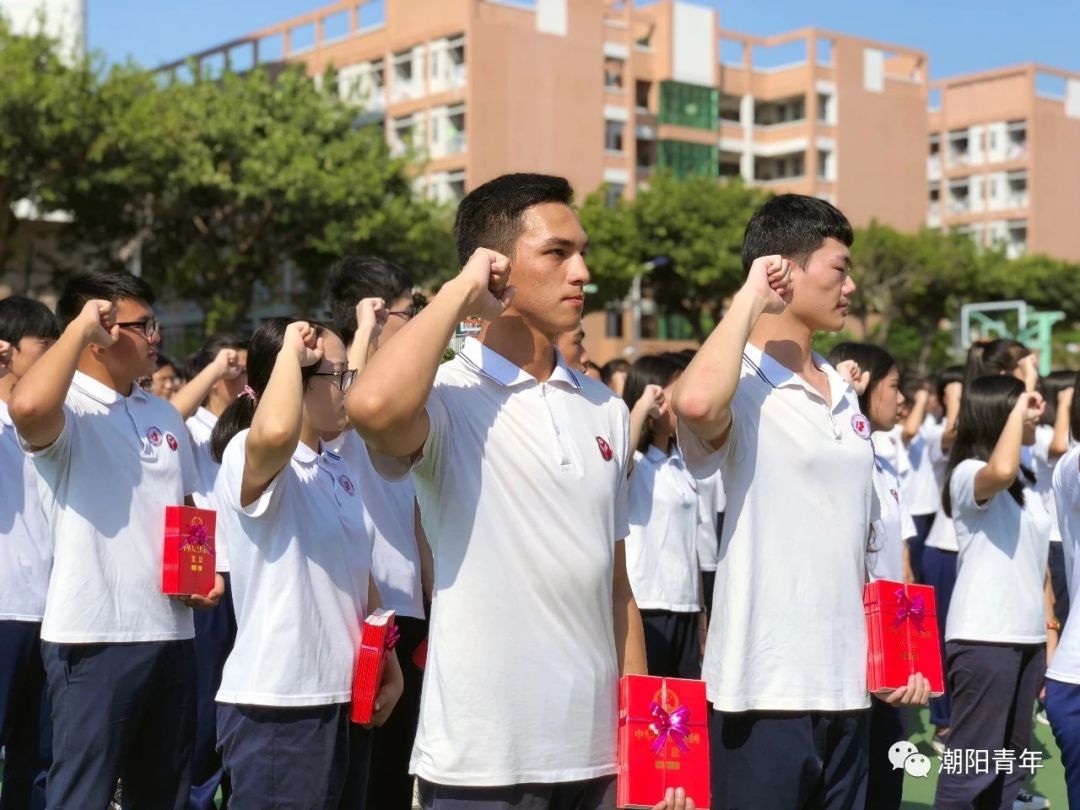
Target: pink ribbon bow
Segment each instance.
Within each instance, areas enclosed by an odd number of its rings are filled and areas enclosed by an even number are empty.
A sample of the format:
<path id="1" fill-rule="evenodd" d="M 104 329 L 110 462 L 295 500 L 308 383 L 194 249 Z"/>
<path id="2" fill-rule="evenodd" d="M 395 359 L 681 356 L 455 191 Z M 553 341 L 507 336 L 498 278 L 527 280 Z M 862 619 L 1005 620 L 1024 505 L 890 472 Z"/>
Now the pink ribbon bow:
<path id="1" fill-rule="evenodd" d="M 650 706 L 650 711 L 656 721 L 650 725 L 650 729 L 656 738 L 651 747 L 653 754 L 659 754 L 670 737 L 682 752 L 687 752 L 690 747 L 688 742 L 690 710 L 682 704 L 670 713 L 657 703 L 653 701 Z"/>
<path id="2" fill-rule="evenodd" d="M 898 604 L 894 626 L 898 628 L 901 624 L 910 619 L 915 625 L 917 630 L 922 631 L 922 623 L 925 612 L 924 598 L 918 594 L 912 599 L 908 598 L 903 588 L 896 590 L 896 595 Z"/>

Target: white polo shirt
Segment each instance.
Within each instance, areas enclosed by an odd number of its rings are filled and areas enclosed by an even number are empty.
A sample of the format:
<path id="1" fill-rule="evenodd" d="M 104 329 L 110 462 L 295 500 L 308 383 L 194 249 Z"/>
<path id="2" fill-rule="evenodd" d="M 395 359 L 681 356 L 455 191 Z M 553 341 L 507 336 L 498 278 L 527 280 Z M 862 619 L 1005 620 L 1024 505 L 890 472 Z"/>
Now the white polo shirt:
<path id="1" fill-rule="evenodd" d="M 1057 500 L 1057 514 L 1065 561 L 1068 590 L 1073 599 L 1080 600 L 1080 446 L 1074 446 L 1060 459 L 1054 470 L 1052 487 Z M 1065 623 L 1057 648 L 1047 670 L 1047 677 L 1057 681 L 1080 685 L 1080 620 L 1073 620 Z"/>
<path id="2" fill-rule="evenodd" d="M 0 621 L 41 622 L 44 614 L 47 589 L 52 565 L 52 541 L 39 498 L 37 476 L 32 463 L 20 444 L 6 404 L 0 400 L 0 476 L 4 482 L 0 489 Z"/>
<path id="3" fill-rule="evenodd" d="M 976 475 L 987 463 L 968 458 L 954 468 L 950 482 L 953 515 L 959 549 L 956 580 L 947 617 L 945 639 L 1010 644 L 1040 644 L 1046 641 L 1046 617 L 1043 602 L 1043 584 L 1048 561 L 1050 520 L 1039 494 L 1025 486 L 1023 508 L 1005 491 L 999 492 L 982 505 L 975 501 L 974 485 Z"/>
<path id="4" fill-rule="evenodd" d="M 695 613 L 701 610 L 701 580 L 697 554 L 698 535 L 704 516 L 699 482 L 688 472 L 677 447 L 673 446 L 670 455 L 651 445 L 645 453 L 635 452 L 629 492 L 629 535 L 625 541 L 626 564 L 636 603 L 640 609 Z M 715 540 L 715 516 L 712 529 Z"/>
<path id="5" fill-rule="evenodd" d="M 689 468 L 701 477 L 720 465 L 728 497 L 714 597 L 719 606 L 708 631 L 703 672 L 710 700 L 720 711 L 841 711 L 867 708 L 865 623 L 862 596 L 865 579 L 865 552 L 875 512 L 869 420 L 860 413 L 854 392 L 822 357 L 815 355 L 815 362 L 828 376 L 831 406 L 808 383 L 750 343 L 744 353 L 740 381 L 731 405 L 732 423 L 727 443 L 717 452 L 682 426 L 678 439 Z"/>
<path id="6" fill-rule="evenodd" d="M 866 556 L 867 573 L 871 581 L 881 579 L 899 582 L 903 582 L 903 550 L 908 539 L 916 536 L 915 525 L 904 503 L 899 476 L 889 460 L 876 455 L 873 476 L 873 481 L 879 509 L 879 518 L 872 523 L 872 534 Z M 876 437 L 873 446 L 877 447 Z"/>
<path id="7" fill-rule="evenodd" d="M 699 568 L 704 572 L 715 572 L 718 561 L 719 542 L 718 531 L 718 516 L 723 513 L 726 507 L 726 498 L 721 472 L 718 470 L 711 475 L 697 480 L 700 499 L 701 518 L 698 529 L 697 551 Z"/>
<path id="8" fill-rule="evenodd" d="M 944 423 L 939 423 L 928 415 L 916 435 L 907 446 L 907 457 L 911 467 L 911 472 L 907 479 L 901 478 L 901 495 L 911 514 L 920 516 L 936 514 L 941 504 L 941 487 L 943 482 L 944 464 L 936 464 L 932 448 L 935 443 L 940 447 L 941 437 L 944 431 Z"/>
<path id="9" fill-rule="evenodd" d="M 1031 460 L 1036 478 L 1033 488 L 1040 496 L 1051 520 L 1050 538 L 1051 542 L 1061 542 L 1061 536 L 1058 524 L 1056 506 L 1052 485 L 1053 475 L 1057 460 L 1050 461 L 1050 446 L 1053 440 L 1054 428 L 1048 425 L 1038 425 L 1035 430 L 1035 442 L 1031 449 Z"/>
<path id="10" fill-rule="evenodd" d="M 219 511 L 213 496 L 214 486 L 220 465 L 211 456 L 211 435 L 219 418 L 204 407 L 200 407 L 185 423 L 191 440 L 199 477 L 199 490 L 192 495 L 196 507 Z M 218 535 L 216 545 L 216 571 L 222 573 L 229 572 L 227 545 L 220 537 L 220 527 L 217 528 Z"/>
<path id="11" fill-rule="evenodd" d="M 225 664 L 217 702 L 282 707 L 326 705 L 350 701 L 354 664 L 366 610 L 373 531 L 356 484 L 354 469 L 331 450 L 318 453 L 300 442 L 291 459 L 257 500 L 243 508 L 240 501 L 248 429 L 238 433 L 227 446 L 214 490 L 231 562 L 231 583 L 238 630 L 234 646 Z"/>
<path id="12" fill-rule="evenodd" d="M 30 454 L 39 476 L 39 492 L 53 542 L 54 558 L 42 628 L 42 640 L 60 643 L 136 642 L 188 639 L 194 635 L 191 609 L 161 593 L 166 506 L 183 505 L 185 497 L 198 489 L 198 477 L 185 426 L 175 408 L 135 385 L 127 398 L 83 373 L 76 372 L 64 404 L 64 427 L 51 446 Z"/>
<path id="13" fill-rule="evenodd" d="M 605 385 L 569 370 L 560 358 L 550 378 L 542 383 L 474 339 L 467 339 L 461 353 L 440 367 L 427 406 L 431 431 L 412 472 L 425 528 L 435 559 L 435 591 L 419 724 L 410 771 L 436 784 L 483 786 L 578 781 L 616 773 L 618 665 L 614 641 L 613 586 L 615 543 L 628 535 L 627 515 L 629 418 L 625 405 Z M 388 473 L 383 457 L 372 454 L 377 467 Z"/>
<path id="14" fill-rule="evenodd" d="M 355 472 L 360 494 L 374 526 L 374 540 L 371 569 L 384 609 L 393 609 L 399 617 L 423 619 L 425 617 L 419 553 L 414 522 L 415 488 L 410 478 L 390 482 L 378 474 L 372 464 L 366 444 L 352 429 L 323 444 L 343 457 Z"/>

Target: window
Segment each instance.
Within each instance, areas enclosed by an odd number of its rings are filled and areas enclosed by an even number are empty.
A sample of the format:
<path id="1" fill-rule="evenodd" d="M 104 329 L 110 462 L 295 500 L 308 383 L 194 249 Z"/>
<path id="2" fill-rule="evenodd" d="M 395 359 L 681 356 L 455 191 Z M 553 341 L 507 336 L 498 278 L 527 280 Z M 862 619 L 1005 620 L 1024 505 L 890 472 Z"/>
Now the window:
<path id="1" fill-rule="evenodd" d="M 635 105 L 638 110 L 649 111 L 649 102 L 651 91 L 652 83 L 648 81 L 637 80 L 635 83 Z"/>
<path id="2" fill-rule="evenodd" d="M 819 93 L 817 95 L 817 121 L 825 123 L 831 123 L 833 119 L 832 108 L 832 96 L 827 93 Z"/>
<path id="3" fill-rule="evenodd" d="M 625 126 L 623 122 L 611 121 L 605 122 L 605 149 L 609 152 L 615 152 L 619 153 L 623 152 L 623 135 Z"/>
<path id="4" fill-rule="evenodd" d="M 623 80 L 624 64 L 622 60 L 610 58 L 606 58 L 604 68 L 604 83 L 606 89 L 618 91 L 623 89 Z"/>
<path id="5" fill-rule="evenodd" d="M 626 187 L 620 183 L 608 183 L 606 191 L 606 206 L 610 208 L 615 206 L 622 198 Z"/>
<path id="6" fill-rule="evenodd" d="M 818 149 L 818 154 L 817 177 L 823 180 L 831 180 L 832 159 L 832 155 L 831 151 Z"/>

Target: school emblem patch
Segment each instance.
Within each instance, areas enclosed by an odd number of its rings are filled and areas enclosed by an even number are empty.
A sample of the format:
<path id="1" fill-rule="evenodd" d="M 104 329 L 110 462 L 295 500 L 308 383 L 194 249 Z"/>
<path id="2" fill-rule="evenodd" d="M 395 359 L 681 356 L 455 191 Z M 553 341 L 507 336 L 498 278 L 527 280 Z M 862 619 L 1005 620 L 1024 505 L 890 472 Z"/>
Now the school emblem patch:
<path id="1" fill-rule="evenodd" d="M 156 427 L 150 427 L 147 431 L 147 438 L 153 446 L 160 446 L 163 437 L 161 431 Z"/>
<path id="2" fill-rule="evenodd" d="M 609 444 L 601 437 L 597 436 L 596 441 L 600 451 L 601 455 L 605 461 L 610 461 L 613 456 L 613 452 Z"/>
<path id="3" fill-rule="evenodd" d="M 178 448 L 178 442 L 175 436 L 170 433 L 165 433 L 165 439 L 170 449 L 175 452 Z"/>
<path id="4" fill-rule="evenodd" d="M 871 435 L 871 426 L 869 421 L 865 415 L 856 413 L 851 417 L 851 424 L 855 434 L 861 438 L 869 439 Z"/>
<path id="5" fill-rule="evenodd" d="M 353 483 L 349 477 L 343 474 L 339 478 L 339 482 L 342 489 L 350 496 L 354 495 L 355 488 Z"/>

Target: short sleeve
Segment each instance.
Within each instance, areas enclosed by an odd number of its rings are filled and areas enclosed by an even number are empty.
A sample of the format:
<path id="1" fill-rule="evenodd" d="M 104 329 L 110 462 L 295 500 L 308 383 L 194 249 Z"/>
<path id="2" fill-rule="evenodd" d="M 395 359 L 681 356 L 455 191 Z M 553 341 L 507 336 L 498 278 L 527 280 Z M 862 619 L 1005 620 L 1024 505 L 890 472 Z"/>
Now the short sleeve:
<path id="1" fill-rule="evenodd" d="M 1054 470 L 1052 483 L 1059 515 L 1067 512 L 1080 510 L 1080 450 L 1073 448 L 1064 456 L 1060 460 Z"/>
<path id="2" fill-rule="evenodd" d="M 255 501 L 245 507 L 241 505 L 241 490 L 246 459 L 246 442 L 250 431 L 244 430 L 234 436 L 227 446 L 223 455 L 221 467 L 215 488 L 216 500 L 225 508 L 232 509 L 251 518 L 264 518 L 275 513 L 280 502 L 283 479 L 289 468 L 289 463 L 272 479 L 263 492 Z"/>
<path id="3" fill-rule="evenodd" d="M 1035 460 L 1045 466 L 1050 466 L 1050 446 L 1053 441 L 1054 431 L 1052 427 L 1046 426 L 1039 426 L 1035 432 L 1035 440 L 1031 450 L 1033 456 Z"/>
<path id="4" fill-rule="evenodd" d="M 733 446 L 737 439 L 736 416 L 732 408 L 732 419 L 725 444 L 719 449 L 714 448 L 711 443 L 699 437 L 682 419 L 678 419 L 676 425 L 677 441 L 687 468 L 693 476 L 699 479 L 705 479 L 717 473 L 728 453 L 732 452 Z"/>
<path id="5" fill-rule="evenodd" d="M 52 443 L 46 447 L 34 450 L 30 445 L 21 435 L 18 436 L 20 445 L 32 461 L 39 475 L 52 486 L 60 475 L 69 467 L 73 438 L 76 427 L 76 420 L 75 413 L 69 405 L 65 404 L 62 410 L 64 418 L 64 423 L 60 433 Z"/>
<path id="6" fill-rule="evenodd" d="M 440 459 L 445 456 L 449 435 L 450 414 L 445 400 L 437 384 L 432 390 L 425 406 L 429 423 L 428 433 L 419 457 L 414 460 L 404 457 L 395 457 L 383 454 L 368 445 L 369 456 L 373 467 L 384 480 L 392 482 L 403 480 L 414 470 L 423 475 L 433 475 L 438 466 Z"/>
<path id="7" fill-rule="evenodd" d="M 901 500 L 899 507 L 900 511 L 901 535 L 902 539 L 907 540 L 917 537 L 918 533 L 912 517 L 908 509 Z"/>
<path id="8" fill-rule="evenodd" d="M 974 490 L 976 476 L 980 470 L 987 466 L 986 462 L 973 459 L 968 459 L 958 465 L 954 468 L 950 482 L 950 494 L 952 501 L 952 509 L 954 517 L 962 511 L 982 511 L 989 507 L 992 499 L 981 505 L 976 502 Z"/>
<path id="9" fill-rule="evenodd" d="M 629 490 L 630 484 L 629 475 L 632 452 L 630 445 L 628 412 L 624 410 L 621 433 L 622 449 L 618 481 L 614 504 L 613 526 L 614 530 L 614 540 L 619 541 L 625 539 L 629 534 Z"/>

